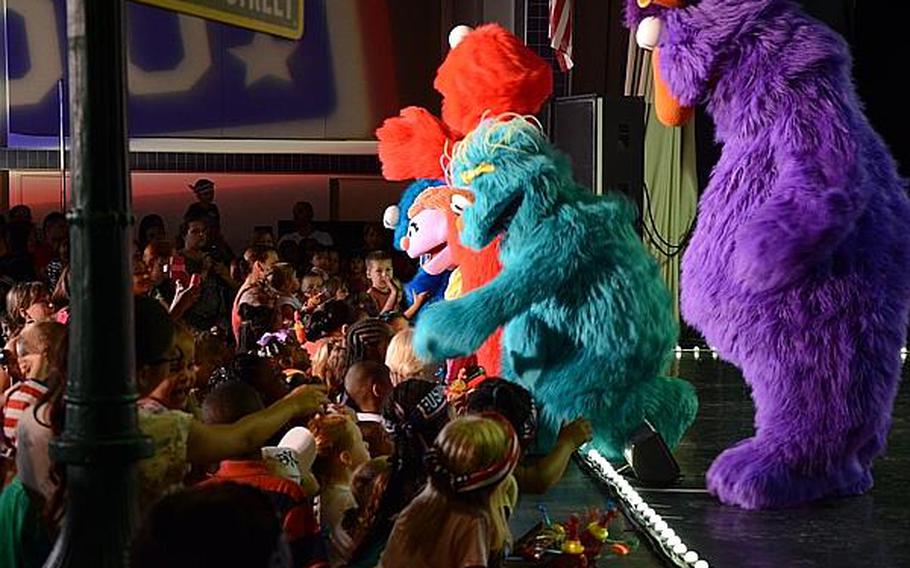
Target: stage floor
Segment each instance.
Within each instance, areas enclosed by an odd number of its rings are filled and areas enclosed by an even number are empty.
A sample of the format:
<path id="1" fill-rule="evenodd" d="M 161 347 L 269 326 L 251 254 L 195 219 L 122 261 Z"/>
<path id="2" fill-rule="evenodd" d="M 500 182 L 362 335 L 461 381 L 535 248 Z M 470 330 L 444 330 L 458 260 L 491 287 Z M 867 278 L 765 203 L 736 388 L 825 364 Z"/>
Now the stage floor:
<path id="1" fill-rule="evenodd" d="M 866 566 L 881 568 L 910 566 L 910 457 L 910 387 L 903 385 L 895 406 L 888 453 L 875 463 L 875 488 L 865 496 L 821 502 L 801 509 L 755 512 L 721 505 L 705 491 L 704 474 L 713 459 L 729 445 L 752 434 L 753 405 L 747 387 L 737 369 L 702 353 L 702 358 L 696 361 L 690 353 L 675 362 L 671 374 L 687 378 L 695 384 L 699 392 L 700 408 L 697 420 L 675 453 L 684 475 L 679 484 L 670 490 L 656 490 L 639 487 L 630 479 L 640 494 L 669 524 L 689 547 L 715 568 L 856 568 Z M 544 498 L 524 497 L 514 518 L 513 529 L 517 537 L 538 520 L 537 503 L 546 503 L 552 512 L 560 516 L 602 503 L 609 496 L 596 482 L 584 474 L 573 464 L 566 478 Z M 629 557 L 608 563 L 632 567 L 665 566 L 660 558 L 643 546 Z M 905 366 L 904 377 L 910 376 L 910 366 Z"/>

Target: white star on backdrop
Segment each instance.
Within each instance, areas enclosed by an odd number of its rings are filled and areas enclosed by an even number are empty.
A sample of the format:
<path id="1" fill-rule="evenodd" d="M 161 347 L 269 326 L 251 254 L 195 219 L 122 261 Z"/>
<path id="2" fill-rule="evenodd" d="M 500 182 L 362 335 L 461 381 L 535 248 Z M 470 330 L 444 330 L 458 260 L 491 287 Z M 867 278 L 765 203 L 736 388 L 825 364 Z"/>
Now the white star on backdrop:
<path id="1" fill-rule="evenodd" d="M 264 79 L 271 77 L 286 82 L 293 82 L 288 64 L 289 60 L 297 48 L 297 42 L 275 38 L 265 34 L 257 33 L 249 44 L 229 49 L 233 55 L 242 61 L 245 67 L 245 86 L 247 87 Z"/>

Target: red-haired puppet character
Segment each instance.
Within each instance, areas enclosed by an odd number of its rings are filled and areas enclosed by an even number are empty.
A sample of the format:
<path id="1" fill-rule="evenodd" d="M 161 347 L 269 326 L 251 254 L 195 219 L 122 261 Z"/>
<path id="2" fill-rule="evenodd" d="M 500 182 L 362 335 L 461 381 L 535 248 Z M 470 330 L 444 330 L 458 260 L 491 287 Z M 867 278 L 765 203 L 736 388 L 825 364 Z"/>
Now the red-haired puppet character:
<path id="1" fill-rule="evenodd" d="M 466 26 L 457 26 L 449 36 L 452 48 L 437 72 L 433 87 L 443 95 L 441 120 L 421 107 L 406 107 L 398 116 L 387 119 L 377 132 L 384 177 L 391 180 L 405 180 L 421 178 L 444 178 L 444 173 L 441 159 L 449 148 L 477 125 L 484 114 L 499 115 L 505 113 L 536 114 L 552 93 L 553 79 L 550 66 L 510 32 L 495 24 L 488 24 L 473 30 Z M 462 246 L 454 224 L 449 225 L 449 247 L 460 272 L 461 294 L 465 294 L 491 281 L 501 269 L 498 257 L 499 238 L 479 252 Z M 477 364 L 485 368 L 489 375 L 498 375 L 500 371 L 500 332 L 496 332 L 477 352 Z"/>

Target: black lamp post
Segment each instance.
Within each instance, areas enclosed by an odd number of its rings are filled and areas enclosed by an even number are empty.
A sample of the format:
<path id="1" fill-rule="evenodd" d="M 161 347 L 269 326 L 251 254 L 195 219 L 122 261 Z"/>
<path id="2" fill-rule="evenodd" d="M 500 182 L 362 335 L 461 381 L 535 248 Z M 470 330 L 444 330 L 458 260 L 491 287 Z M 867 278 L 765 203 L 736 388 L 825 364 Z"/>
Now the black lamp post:
<path id="1" fill-rule="evenodd" d="M 127 552 L 136 522 L 136 461 L 150 454 L 152 446 L 137 428 L 130 257 L 132 221 L 127 160 L 125 0 L 67 0 L 67 12 L 73 201 L 69 214 L 72 270 L 69 369 L 66 391 L 66 423 L 64 433 L 51 445 L 52 457 L 67 464 L 68 501 L 63 531 L 46 566 L 126 567 Z"/>

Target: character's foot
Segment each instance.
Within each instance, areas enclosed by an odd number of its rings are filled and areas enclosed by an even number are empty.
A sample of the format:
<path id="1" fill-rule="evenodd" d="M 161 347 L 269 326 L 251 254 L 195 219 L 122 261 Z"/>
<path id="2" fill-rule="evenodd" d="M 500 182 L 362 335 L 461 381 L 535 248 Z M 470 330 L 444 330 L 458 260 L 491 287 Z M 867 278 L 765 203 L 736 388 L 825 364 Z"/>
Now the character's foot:
<path id="1" fill-rule="evenodd" d="M 647 398 L 642 402 L 646 412 L 645 416 L 662 436 L 666 444 L 671 450 L 675 448 L 695 418 L 698 407 L 697 395 L 693 386 L 686 381 L 672 377 L 657 377 L 642 394 Z"/>
<path id="2" fill-rule="evenodd" d="M 845 459 L 840 466 L 831 465 L 823 473 L 808 473 L 811 464 L 791 458 L 785 462 L 786 449 L 751 437 L 724 451 L 714 462 L 707 473 L 707 489 L 723 503 L 750 509 L 780 508 L 794 506 L 827 497 L 853 495 L 867 491 L 872 486 L 872 477 L 868 470 L 861 467 L 854 458 Z"/>

